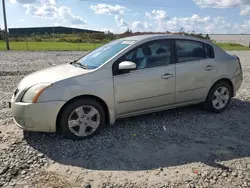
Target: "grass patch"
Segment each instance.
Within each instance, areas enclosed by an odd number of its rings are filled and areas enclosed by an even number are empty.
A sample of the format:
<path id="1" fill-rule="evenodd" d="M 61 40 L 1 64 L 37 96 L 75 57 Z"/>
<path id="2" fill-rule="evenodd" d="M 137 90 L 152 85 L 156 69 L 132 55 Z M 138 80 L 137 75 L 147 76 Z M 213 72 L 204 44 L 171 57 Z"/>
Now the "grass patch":
<path id="1" fill-rule="evenodd" d="M 93 50 L 102 45 L 104 44 L 100 43 L 80 43 L 60 42 L 36 42 L 34 41 L 26 43 L 27 42 L 12 42 L 11 40 L 10 45 L 11 50 L 27 50 L 27 44 L 28 46 L 28 50 L 40 51 L 47 50 L 62 50 L 75 51 L 80 50 L 85 51 L 89 51 Z M 0 41 L 0 50 L 5 50 L 6 48 L 5 43 L 4 41 Z"/>
<path id="2" fill-rule="evenodd" d="M 10 46 L 11 50 L 27 50 L 28 47 L 28 50 L 38 51 L 53 50 L 59 50 L 76 51 L 80 50 L 81 51 L 91 51 L 104 44 L 102 43 L 92 43 L 88 42 L 82 43 L 62 42 L 43 42 L 29 41 L 28 44 L 25 42 L 10 41 Z M 215 43 L 223 49 L 228 51 L 239 50 L 237 51 L 244 50 L 250 50 L 250 48 L 247 47 L 239 44 L 231 43 Z M 6 48 L 5 43 L 4 41 L 0 41 L 0 50 L 5 50 Z"/>
<path id="3" fill-rule="evenodd" d="M 233 43 L 216 43 L 218 46 L 225 50 L 230 51 L 237 51 L 250 50 L 250 48 L 239 44 Z"/>

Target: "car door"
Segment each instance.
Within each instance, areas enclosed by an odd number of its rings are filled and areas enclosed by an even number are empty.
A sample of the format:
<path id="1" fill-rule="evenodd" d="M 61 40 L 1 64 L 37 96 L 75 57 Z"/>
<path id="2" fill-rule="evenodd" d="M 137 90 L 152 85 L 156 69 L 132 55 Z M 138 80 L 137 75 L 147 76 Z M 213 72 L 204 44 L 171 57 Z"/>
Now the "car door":
<path id="1" fill-rule="evenodd" d="M 214 79 L 216 75 L 216 63 L 214 59 L 214 54 L 213 49 L 210 45 L 195 41 L 187 40 L 175 40 L 176 52 L 177 59 L 176 68 L 176 103 L 180 103 L 200 101 L 204 100 L 207 94 L 208 88 Z"/>
<path id="2" fill-rule="evenodd" d="M 125 114 L 134 113 L 140 111 L 149 111 L 155 108 L 166 106 L 174 103 L 175 93 L 175 66 L 172 62 L 173 49 L 171 40 L 158 40 L 145 43 L 133 49 L 122 57 L 116 62 L 114 64 L 113 68 L 117 69 L 118 65 L 123 61 L 131 61 L 135 63 L 137 68 L 134 70 L 127 73 L 121 73 L 114 71 L 114 90 L 115 94 L 116 114 L 118 117 Z"/>

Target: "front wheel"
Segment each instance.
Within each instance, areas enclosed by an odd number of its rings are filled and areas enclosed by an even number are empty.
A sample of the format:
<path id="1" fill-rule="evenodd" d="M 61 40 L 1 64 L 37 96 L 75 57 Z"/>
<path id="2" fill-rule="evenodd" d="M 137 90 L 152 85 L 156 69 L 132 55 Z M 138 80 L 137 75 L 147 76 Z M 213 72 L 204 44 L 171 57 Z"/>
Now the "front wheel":
<path id="1" fill-rule="evenodd" d="M 204 105 L 206 110 L 218 113 L 224 111 L 229 104 L 231 100 L 232 96 L 232 88 L 228 83 L 224 82 L 218 82 L 220 83 L 216 83 L 210 90 Z"/>
<path id="2" fill-rule="evenodd" d="M 63 135 L 64 135 L 68 138 L 76 140 L 81 140 L 89 138 L 93 136 L 100 131 L 101 128 L 104 127 L 105 123 L 105 112 L 102 107 L 97 101 L 90 99 L 85 98 L 87 99 L 82 99 L 76 100 L 66 106 L 65 107 L 62 112 L 60 120 L 61 131 Z"/>

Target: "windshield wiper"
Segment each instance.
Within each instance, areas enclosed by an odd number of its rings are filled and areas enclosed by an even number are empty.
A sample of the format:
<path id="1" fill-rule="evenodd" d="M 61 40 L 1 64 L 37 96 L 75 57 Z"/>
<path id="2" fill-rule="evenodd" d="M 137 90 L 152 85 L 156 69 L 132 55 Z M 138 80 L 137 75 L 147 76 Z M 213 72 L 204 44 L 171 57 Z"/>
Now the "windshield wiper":
<path id="1" fill-rule="evenodd" d="M 87 66 L 88 65 L 82 64 L 79 62 L 76 61 L 78 60 L 75 60 L 69 64 L 74 65 L 75 65 L 82 68 L 87 70 L 88 69 Z"/>

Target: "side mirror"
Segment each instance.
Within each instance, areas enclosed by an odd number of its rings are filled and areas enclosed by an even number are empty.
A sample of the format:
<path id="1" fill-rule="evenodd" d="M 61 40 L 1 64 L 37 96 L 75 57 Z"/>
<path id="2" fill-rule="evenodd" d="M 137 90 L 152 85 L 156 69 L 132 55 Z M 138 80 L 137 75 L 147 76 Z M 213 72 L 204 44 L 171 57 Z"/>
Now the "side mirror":
<path id="1" fill-rule="evenodd" d="M 125 71 L 135 70 L 136 68 L 136 64 L 134 62 L 128 61 L 124 61 L 120 63 L 119 66 L 119 70 L 127 70 Z"/>

